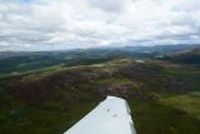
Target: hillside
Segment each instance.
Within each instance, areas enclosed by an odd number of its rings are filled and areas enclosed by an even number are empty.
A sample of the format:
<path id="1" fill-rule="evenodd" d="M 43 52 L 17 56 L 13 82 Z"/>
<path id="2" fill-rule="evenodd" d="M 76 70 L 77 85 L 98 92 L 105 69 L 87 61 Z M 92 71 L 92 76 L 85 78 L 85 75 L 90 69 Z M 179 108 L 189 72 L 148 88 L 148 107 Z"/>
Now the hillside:
<path id="1" fill-rule="evenodd" d="M 195 48 L 197 49 L 191 49 L 175 53 L 171 54 L 165 55 L 159 59 L 165 60 L 172 61 L 170 62 L 181 64 L 194 64 L 199 65 L 200 63 L 200 48 Z"/>
<path id="2" fill-rule="evenodd" d="M 133 112 L 132 114 L 138 134 L 190 134 L 188 133 L 195 134 L 200 132 L 200 107 L 200 90 L 200 70 L 198 67 L 181 65 L 159 60 L 147 60 L 143 63 L 140 63 L 132 59 L 125 59 L 121 59 L 113 60 L 99 64 L 85 65 L 70 67 L 60 66 L 53 68 L 19 75 L 0 78 L 0 133 L 7 134 L 21 133 L 36 134 L 59 134 L 65 131 L 91 110 L 102 100 L 108 95 L 113 95 L 122 97 L 127 99 Z"/>

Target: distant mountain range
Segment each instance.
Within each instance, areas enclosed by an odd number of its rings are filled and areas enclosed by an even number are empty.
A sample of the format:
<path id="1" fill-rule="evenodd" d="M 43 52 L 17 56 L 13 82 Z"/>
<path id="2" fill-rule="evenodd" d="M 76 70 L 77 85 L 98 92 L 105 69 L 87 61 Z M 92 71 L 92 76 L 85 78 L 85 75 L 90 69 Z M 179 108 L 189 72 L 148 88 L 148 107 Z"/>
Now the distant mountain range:
<path id="1" fill-rule="evenodd" d="M 153 58 L 178 52 L 185 51 L 193 49 L 198 48 L 200 47 L 200 45 L 167 45 L 165 46 L 130 46 L 124 47 L 110 48 L 106 47 L 102 48 L 80 49 L 60 51 L 53 51 L 31 52 L 0 52 L 0 76 L 3 75 L 17 74 L 18 73 L 24 72 L 41 69 L 56 65 L 65 66 L 87 65 L 97 63 L 101 63 L 107 61 L 113 60 L 114 59 L 127 58 L 142 59 L 149 58 Z"/>

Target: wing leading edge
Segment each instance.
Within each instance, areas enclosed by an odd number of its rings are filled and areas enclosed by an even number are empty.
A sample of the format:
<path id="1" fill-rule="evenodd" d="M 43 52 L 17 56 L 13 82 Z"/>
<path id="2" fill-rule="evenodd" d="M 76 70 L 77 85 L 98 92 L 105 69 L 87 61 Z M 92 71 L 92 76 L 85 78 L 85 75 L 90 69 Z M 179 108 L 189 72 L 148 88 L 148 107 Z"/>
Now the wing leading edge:
<path id="1" fill-rule="evenodd" d="M 80 121 L 67 131 L 63 134 L 136 134 L 136 133 L 132 119 L 130 113 L 131 112 L 127 102 L 124 99 L 112 96 L 109 96 L 102 102 L 93 110 L 83 118 Z"/>

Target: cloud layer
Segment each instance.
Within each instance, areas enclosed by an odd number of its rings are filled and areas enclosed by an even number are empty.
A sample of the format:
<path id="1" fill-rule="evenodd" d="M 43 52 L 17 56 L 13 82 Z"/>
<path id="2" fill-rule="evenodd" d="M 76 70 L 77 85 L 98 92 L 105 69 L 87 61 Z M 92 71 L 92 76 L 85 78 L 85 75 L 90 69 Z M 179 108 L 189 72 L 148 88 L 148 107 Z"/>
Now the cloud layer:
<path id="1" fill-rule="evenodd" d="M 133 45 L 171 44 L 184 43 L 198 43 L 200 40 L 200 0 L 168 0 L 170 1 L 162 0 L 0 0 L 0 51 L 15 50 L 51 50 L 75 48 L 83 48 L 99 46 Z"/>

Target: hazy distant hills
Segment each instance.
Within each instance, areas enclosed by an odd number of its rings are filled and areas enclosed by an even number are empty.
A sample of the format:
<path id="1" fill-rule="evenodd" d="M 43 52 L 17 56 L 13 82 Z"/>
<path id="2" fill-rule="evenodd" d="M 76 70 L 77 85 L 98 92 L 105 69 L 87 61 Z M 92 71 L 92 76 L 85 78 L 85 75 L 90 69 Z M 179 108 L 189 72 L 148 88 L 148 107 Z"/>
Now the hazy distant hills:
<path id="1" fill-rule="evenodd" d="M 107 48 L 101 48 L 85 49 L 81 49 L 65 51 L 33 52 L 0 52 L 0 75 L 18 74 L 19 73 L 24 72 L 41 69 L 57 65 L 64 66 L 87 65 L 96 63 L 100 63 L 111 60 L 119 58 L 133 58 L 137 59 L 152 58 L 163 55 L 183 51 L 194 49 L 200 47 L 197 45 L 169 45 L 165 46 L 141 46 L 129 47 Z"/>

